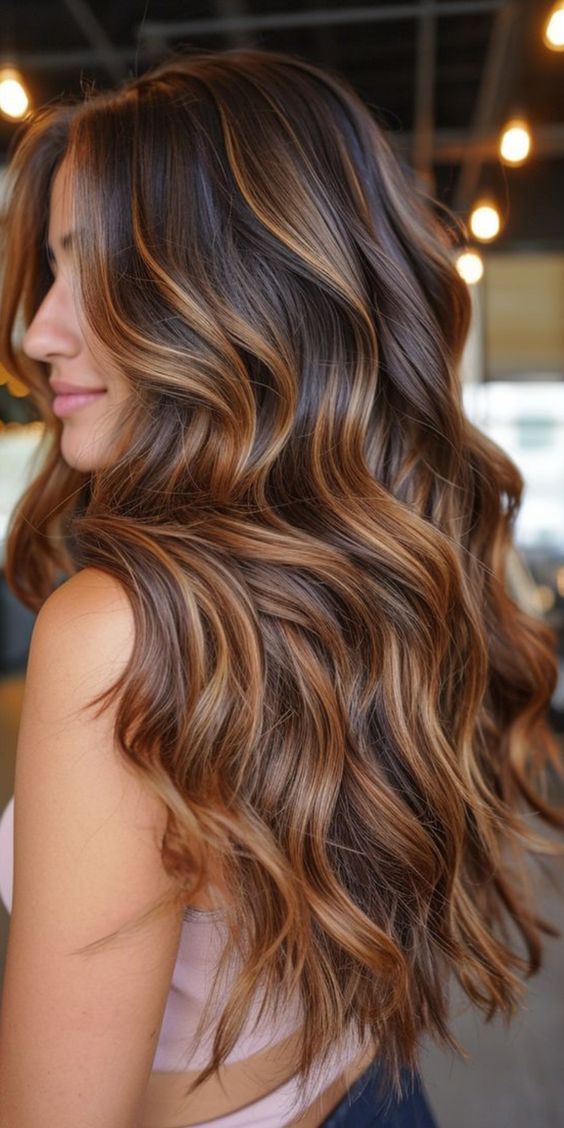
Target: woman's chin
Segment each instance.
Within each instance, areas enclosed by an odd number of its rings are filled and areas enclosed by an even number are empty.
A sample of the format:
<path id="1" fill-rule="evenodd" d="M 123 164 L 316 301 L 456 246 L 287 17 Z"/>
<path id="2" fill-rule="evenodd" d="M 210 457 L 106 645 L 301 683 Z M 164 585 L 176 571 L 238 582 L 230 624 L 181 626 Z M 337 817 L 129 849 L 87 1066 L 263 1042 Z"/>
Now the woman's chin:
<path id="1" fill-rule="evenodd" d="M 104 444 L 81 438 L 78 433 L 72 434 L 70 429 L 66 425 L 61 436 L 60 449 L 62 457 L 69 467 L 84 472 L 88 472 L 103 468 L 107 460 L 104 456 Z"/>

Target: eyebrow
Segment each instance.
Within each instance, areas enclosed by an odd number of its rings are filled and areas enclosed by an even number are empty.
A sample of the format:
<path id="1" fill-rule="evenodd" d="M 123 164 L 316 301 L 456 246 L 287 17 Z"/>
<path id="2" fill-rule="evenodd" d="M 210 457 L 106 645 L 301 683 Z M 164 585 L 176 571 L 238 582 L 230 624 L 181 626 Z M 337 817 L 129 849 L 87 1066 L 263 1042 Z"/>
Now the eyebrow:
<path id="1" fill-rule="evenodd" d="M 63 235 L 60 240 L 61 249 L 66 250 L 72 246 L 73 240 L 74 232 L 70 231 Z M 45 246 L 48 260 L 52 261 L 56 259 L 55 251 L 51 245 L 47 242 Z"/>

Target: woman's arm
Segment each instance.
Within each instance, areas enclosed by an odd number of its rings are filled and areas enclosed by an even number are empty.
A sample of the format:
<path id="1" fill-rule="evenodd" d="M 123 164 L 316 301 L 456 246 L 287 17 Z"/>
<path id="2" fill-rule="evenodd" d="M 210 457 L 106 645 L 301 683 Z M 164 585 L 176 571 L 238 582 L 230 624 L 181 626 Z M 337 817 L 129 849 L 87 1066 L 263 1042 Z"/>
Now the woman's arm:
<path id="1" fill-rule="evenodd" d="M 133 1128 L 149 1077 L 180 938 L 182 916 L 175 909 L 93 954 L 72 956 L 73 951 L 113 931 L 148 906 L 172 884 L 161 864 L 159 846 L 166 820 L 166 810 L 124 762 L 112 740 L 116 702 L 97 719 L 82 706 L 116 679 L 127 663 L 133 643 L 133 612 L 118 582 L 96 569 L 86 568 L 58 588 L 43 605 L 34 625 L 26 678 L 15 770 L 14 891 L 0 1019 L 0 1128 Z"/>

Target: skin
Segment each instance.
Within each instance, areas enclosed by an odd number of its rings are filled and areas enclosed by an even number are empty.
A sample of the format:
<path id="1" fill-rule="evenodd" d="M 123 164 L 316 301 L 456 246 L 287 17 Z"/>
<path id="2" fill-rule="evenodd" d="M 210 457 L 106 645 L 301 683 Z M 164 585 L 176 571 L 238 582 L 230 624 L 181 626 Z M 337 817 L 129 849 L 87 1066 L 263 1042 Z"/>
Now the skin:
<path id="1" fill-rule="evenodd" d="M 107 393 L 62 419 L 61 455 L 70 467 L 86 472 L 104 467 L 112 461 L 112 424 L 131 391 L 124 377 L 107 364 L 101 369 L 100 360 L 96 363 L 85 338 L 73 286 L 73 247 L 64 249 L 61 242 L 63 235 L 72 230 L 72 195 L 63 160 L 53 180 L 49 210 L 48 241 L 56 257 L 51 265 L 54 280 L 23 338 L 22 349 L 28 357 L 45 363 L 50 367 L 49 378 L 58 379 L 91 391 L 104 388 Z"/>

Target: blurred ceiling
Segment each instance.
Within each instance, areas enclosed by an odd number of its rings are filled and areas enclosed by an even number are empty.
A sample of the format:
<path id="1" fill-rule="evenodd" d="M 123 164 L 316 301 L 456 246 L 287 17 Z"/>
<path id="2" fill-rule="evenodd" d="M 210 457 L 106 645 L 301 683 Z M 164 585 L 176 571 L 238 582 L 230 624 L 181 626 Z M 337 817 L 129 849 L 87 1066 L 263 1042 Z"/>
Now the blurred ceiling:
<path id="1" fill-rule="evenodd" d="M 564 249 L 564 52 L 549 51 L 542 42 L 542 28 L 552 4 L 544 0 L 418 0 L 360 5 L 341 0 L 121 0 L 47 0 L 12 3 L 0 0 L 1 59 L 21 68 L 35 107 L 79 90 L 86 80 L 101 90 L 142 71 L 179 44 L 208 49 L 245 45 L 292 52 L 344 74 L 393 134 L 401 157 L 415 166 L 436 197 L 463 216 L 480 191 L 493 191 L 505 215 L 505 228 L 495 248 Z M 533 135 L 534 153 L 524 166 L 513 168 L 501 164 L 495 152 L 500 128 L 517 110 L 528 117 Z M 19 126 L 0 117 L 0 162 L 5 165 L 10 142 Z"/>

